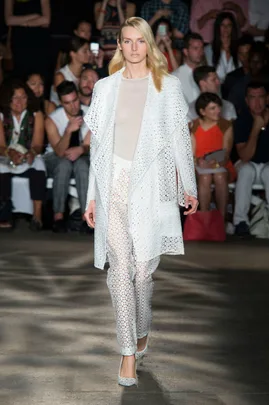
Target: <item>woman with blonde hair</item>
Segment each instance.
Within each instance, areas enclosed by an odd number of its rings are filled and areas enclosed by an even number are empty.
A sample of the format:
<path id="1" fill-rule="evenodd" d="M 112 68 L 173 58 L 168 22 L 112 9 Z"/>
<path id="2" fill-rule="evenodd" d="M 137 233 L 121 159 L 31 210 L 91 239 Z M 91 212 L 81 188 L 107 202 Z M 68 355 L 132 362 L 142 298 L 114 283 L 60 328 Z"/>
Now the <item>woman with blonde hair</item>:
<path id="1" fill-rule="evenodd" d="M 151 324 L 151 300 L 153 288 L 152 276 L 158 265 L 161 254 L 184 254 L 182 238 L 179 204 L 186 207 L 185 215 L 192 214 L 197 210 L 196 184 L 190 136 L 186 119 L 187 107 L 184 101 L 179 80 L 167 73 L 167 63 L 165 57 L 157 47 L 150 26 L 143 18 L 133 17 L 126 20 L 119 31 L 118 47 L 109 66 L 110 76 L 98 81 L 95 86 L 91 105 L 85 117 L 86 122 L 91 131 L 91 161 L 85 218 L 89 226 L 95 229 L 95 268 L 104 269 L 105 261 L 109 262 L 107 281 L 115 311 L 117 337 L 122 357 L 118 378 L 118 384 L 125 386 L 137 385 L 136 360 L 142 357 L 147 350 L 149 333 Z"/>

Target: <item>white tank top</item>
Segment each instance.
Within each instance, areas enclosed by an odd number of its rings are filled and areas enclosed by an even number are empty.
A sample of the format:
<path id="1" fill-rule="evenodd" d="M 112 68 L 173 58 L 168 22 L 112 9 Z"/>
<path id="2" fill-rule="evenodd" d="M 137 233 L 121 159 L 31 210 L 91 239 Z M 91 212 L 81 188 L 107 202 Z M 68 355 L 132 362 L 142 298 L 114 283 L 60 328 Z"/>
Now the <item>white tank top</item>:
<path id="1" fill-rule="evenodd" d="M 55 124 L 58 130 L 59 135 L 62 137 L 68 124 L 69 120 L 69 119 L 63 107 L 58 107 L 57 109 L 52 112 L 49 116 Z M 81 138 L 80 141 L 82 142 L 86 135 L 89 130 L 84 120 L 80 130 L 80 134 Z M 49 143 L 44 153 L 48 153 L 53 152 L 53 148 Z M 89 107 L 82 104 L 81 103 L 81 108 L 83 112 L 83 115 L 85 115 Z"/>

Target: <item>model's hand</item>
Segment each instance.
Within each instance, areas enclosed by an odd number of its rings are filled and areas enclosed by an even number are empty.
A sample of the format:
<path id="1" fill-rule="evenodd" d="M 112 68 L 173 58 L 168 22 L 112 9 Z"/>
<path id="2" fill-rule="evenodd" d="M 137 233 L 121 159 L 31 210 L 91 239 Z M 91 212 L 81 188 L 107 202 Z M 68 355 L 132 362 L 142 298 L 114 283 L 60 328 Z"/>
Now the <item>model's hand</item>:
<path id="1" fill-rule="evenodd" d="M 216 161 L 215 160 L 207 161 L 206 160 L 202 158 L 198 158 L 197 163 L 198 166 L 203 169 L 209 169 L 214 167 L 216 163 Z"/>
<path id="2" fill-rule="evenodd" d="M 199 204 L 197 198 L 190 196 L 185 193 L 185 208 L 187 209 L 184 213 L 184 215 L 189 215 L 193 214 L 197 211 L 198 205 Z M 189 207 L 190 205 L 190 209 Z"/>
<path id="3" fill-rule="evenodd" d="M 83 148 L 79 146 L 77 147 L 73 147 L 69 148 L 65 151 L 64 155 L 68 160 L 73 161 L 77 160 L 82 154 L 83 152 Z"/>
<path id="4" fill-rule="evenodd" d="M 84 214 L 84 218 L 86 221 L 89 227 L 94 228 L 95 226 L 95 209 L 96 205 L 95 200 L 91 200 L 87 209 Z"/>

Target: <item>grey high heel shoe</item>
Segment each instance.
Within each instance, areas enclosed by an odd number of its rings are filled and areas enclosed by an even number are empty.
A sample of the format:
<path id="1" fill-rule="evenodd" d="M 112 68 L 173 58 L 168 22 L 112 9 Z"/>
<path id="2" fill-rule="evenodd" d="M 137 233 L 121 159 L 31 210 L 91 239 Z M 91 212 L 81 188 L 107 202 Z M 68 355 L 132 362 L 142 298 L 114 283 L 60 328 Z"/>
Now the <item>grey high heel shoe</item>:
<path id="1" fill-rule="evenodd" d="M 145 348 L 144 349 L 140 351 L 136 351 L 135 356 L 136 360 L 142 359 L 146 353 L 148 349 L 149 335 L 147 335 L 147 339 Z"/>
<path id="2" fill-rule="evenodd" d="M 138 381 L 137 374 L 135 378 L 123 377 L 122 378 L 120 374 L 121 372 L 121 368 L 123 360 L 123 356 L 122 355 L 119 369 L 118 378 L 118 384 L 125 387 L 130 387 L 134 385 L 138 386 Z M 136 371 L 135 372 L 136 374 Z"/>

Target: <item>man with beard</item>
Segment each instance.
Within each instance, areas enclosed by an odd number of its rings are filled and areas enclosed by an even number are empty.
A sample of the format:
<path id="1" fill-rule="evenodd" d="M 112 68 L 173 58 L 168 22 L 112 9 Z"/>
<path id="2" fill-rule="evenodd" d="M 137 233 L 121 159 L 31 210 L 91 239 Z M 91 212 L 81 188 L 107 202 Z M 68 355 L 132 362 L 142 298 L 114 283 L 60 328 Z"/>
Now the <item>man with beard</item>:
<path id="1" fill-rule="evenodd" d="M 96 71 L 89 67 L 87 67 L 82 71 L 78 85 L 78 93 L 80 101 L 82 105 L 89 106 L 91 102 L 93 89 L 95 84 L 99 79 L 99 77 Z"/>

